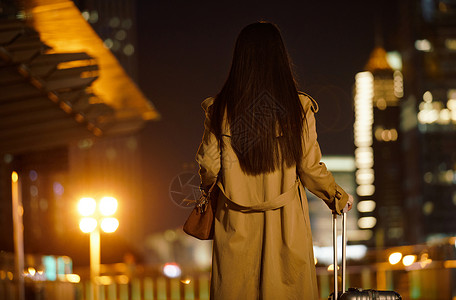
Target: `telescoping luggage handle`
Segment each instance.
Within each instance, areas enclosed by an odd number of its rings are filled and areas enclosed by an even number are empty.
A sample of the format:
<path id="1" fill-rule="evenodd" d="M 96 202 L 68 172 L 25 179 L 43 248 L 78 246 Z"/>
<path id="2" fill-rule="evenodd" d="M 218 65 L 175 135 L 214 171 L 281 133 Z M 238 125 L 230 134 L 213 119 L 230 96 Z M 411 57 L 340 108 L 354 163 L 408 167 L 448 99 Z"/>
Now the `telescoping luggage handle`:
<path id="1" fill-rule="evenodd" d="M 334 265 L 333 263 L 334 271 L 334 300 L 338 299 L 338 272 L 337 249 L 337 214 L 333 214 L 332 222 L 333 236 L 333 259 Z M 345 276 L 346 266 L 346 246 L 347 242 L 346 235 L 346 212 L 343 212 L 342 217 L 342 264 L 341 268 L 342 276 L 342 295 L 345 291 L 346 284 Z"/>

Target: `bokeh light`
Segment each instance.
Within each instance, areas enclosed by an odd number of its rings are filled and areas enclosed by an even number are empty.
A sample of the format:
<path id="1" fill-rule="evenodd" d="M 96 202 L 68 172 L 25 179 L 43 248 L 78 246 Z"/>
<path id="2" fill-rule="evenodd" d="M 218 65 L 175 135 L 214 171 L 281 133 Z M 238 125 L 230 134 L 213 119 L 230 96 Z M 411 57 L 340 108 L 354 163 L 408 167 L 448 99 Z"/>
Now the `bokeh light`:
<path id="1" fill-rule="evenodd" d="M 175 263 L 168 263 L 164 265 L 163 270 L 164 275 L 171 278 L 175 278 L 180 276 L 182 272 L 181 273 L 181 268 Z"/>
<path id="2" fill-rule="evenodd" d="M 80 221 L 79 226 L 82 232 L 87 233 L 94 231 L 97 225 L 97 221 L 93 218 L 87 217 L 86 218 L 82 218 Z"/>
<path id="3" fill-rule="evenodd" d="M 107 233 L 111 233 L 116 231 L 119 225 L 119 221 L 115 218 L 104 218 L 101 222 L 101 227 L 103 231 Z"/>
<path id="4" fill-rule="evenodd" d="M 85 198 L 81 198 L 78 205 L 78 209 L 79 213 L 83 216 L 87 216 L 91 215 L 95 212 L 96 208 L 96 202 L 93 198 L 87 197 L 83 197 Z"/>
<path id="5" fill-rule="evenodd" d="M 402 261 L 404 265 L 405 266 L 409 266 L 413 264 L 416 260 L 416 256 L 414 255 L 406 255 L 402 260 Z"/>
<path id="6" fill-rule="evenodd" d="M 103 197 L 100 202 L 100 211 L 102 215 L 107 216 L 114 214 L 116 212 L 118 204 L 116 199 L 113 197 Z"/>
<path id="7" fill-rule="evenodd" d="M 402 258 L 402 253 L 399 252 L 395 252 L 393 253 L 389 256 L 389 260 L 388 258 L 390 264 L 394 265 L 400 262 Z"/>

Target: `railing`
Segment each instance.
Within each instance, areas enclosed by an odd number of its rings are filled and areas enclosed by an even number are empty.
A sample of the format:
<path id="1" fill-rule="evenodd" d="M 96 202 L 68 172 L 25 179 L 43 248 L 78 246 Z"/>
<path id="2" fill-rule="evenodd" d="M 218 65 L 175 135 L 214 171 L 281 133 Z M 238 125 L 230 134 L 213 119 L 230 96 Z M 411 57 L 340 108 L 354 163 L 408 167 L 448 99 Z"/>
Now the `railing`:
<path id="1" fill-rule="evenodd" d="M 191 300 L 204 300 L 209 299 L 210 274 L 206 272 L 178 278 L 168 278 L 161 274 L 130 278 L 126 275 L 100 276 L 95 287 L 89 280 L 83 280 L 78 283 L 73 283 L 61 281 L 26 281 L 25 290 L 25 300 Z M 388 290 L 394 290 L 400 293 L 404 299 L 412 299 L 441 300 L 456 299 L 456 267 L 448 265 L 441 267 L 438 262 L 434 262 L 429 266 L 423 269 L 409 270 L 389 268 L 381 268 L 377 265 L 351 266 L 347 267 L 347 287 L 357 287 Z M 321 300 L 326 298 L 332 290 L 333 277 L 332 272 L 320 266 L 317 270 L 318 285 Z M 6 278 L 0 280 L 0 300 L 18 300 L 17 286 L 13 280 Z M 98 299 L 93 297 L 92 288 L 98 295 Z"/>
<path id="2" fill-rule="evenodd" d="M 204 300 L 209 299 L 209 276 L 205 275 L 194 278 L 180 278 L 154 277 L 134 278 L 130 280 L 120 277 L 119 280 L 111 280 L 102 284 L 96 285 L 95 290 L 98 294 L 98 300 Z M 94 300 L 92 297 L 92 284 L 89 280 L 76 285 L 76 295 L 75 300 Z"/>
<path id="3" fill-rule="evenodd" d="M 120 275 L 112 277 L 108 276 L 101 276 L 95 286 L 89 281 L 82 281 L 78 283 L 73 283 L 58 281 L 39 281 L 27 282 L 25 286 L 25 300 L 209 300 L 209 274 L 203 274 L 197 277 L 175 278 L 168 278 L 163 276 L 153 277 L 134 278 L 130 279 L 124 275 Z M 18 290 L 17 283 L 12 280 L 0 280 L 0 300 L 18 300 Z M 93 293 L 97 293 L 99 297 L 94 297 Z"/>

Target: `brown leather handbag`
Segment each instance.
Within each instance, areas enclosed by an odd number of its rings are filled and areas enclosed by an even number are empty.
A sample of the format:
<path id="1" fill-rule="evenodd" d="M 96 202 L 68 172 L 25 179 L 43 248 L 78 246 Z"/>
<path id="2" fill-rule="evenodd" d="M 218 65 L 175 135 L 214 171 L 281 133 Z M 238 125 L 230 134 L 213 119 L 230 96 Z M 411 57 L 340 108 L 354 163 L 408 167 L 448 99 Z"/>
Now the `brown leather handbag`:
<path id="1" fill-rule="evenodd" d="M 201 240 L 213 240 L 214 230 L 215 213 L 217 201 L 220 191 L 220 189 L 217 184 L 217 179 L 216 182 L 212 185 L 207 193 L 203 191 L 201 197 L 200 197 L 191 213 L 185 223 L 183 227 L 184 232 L 192 236 Z"/>

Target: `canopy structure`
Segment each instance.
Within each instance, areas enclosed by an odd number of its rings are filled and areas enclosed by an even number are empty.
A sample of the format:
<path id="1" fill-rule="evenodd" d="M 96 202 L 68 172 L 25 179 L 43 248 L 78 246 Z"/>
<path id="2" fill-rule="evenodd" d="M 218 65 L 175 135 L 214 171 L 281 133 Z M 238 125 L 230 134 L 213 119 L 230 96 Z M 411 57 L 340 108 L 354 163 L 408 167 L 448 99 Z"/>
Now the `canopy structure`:
<path id="1" fill-rule="evenodd" d="M 146 121 L 159 119 L 159 113 L 126 73 L 110 51 L 104 47 L 103 42 L 84 19 L 71 0 L 32 0 L 23 2 L 25 20 L 0 20 L 0 153 L 16 153 L 44 149 L 65 144 L 83 138 L 133 133 L 143 127 Z"/>

